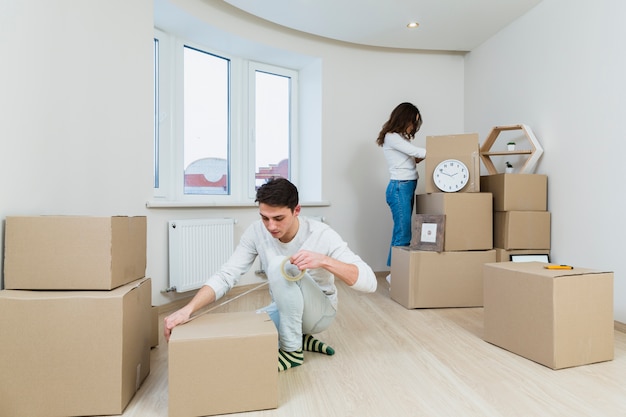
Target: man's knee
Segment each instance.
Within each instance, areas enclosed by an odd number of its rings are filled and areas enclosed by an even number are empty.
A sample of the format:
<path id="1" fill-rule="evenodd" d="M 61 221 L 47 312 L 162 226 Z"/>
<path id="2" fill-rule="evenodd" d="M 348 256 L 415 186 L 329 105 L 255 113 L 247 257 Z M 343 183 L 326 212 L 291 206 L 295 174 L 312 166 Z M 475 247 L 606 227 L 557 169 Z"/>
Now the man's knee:
<path id="1" fill-rule="evenodd" d="M 280 279 L 282 280 L 281 267 L 282 262 L 286 258 L 283 256 L 274 256 L 268 260 L 268 265 L 265 272 L 267 277 L 270 282 Z"/>

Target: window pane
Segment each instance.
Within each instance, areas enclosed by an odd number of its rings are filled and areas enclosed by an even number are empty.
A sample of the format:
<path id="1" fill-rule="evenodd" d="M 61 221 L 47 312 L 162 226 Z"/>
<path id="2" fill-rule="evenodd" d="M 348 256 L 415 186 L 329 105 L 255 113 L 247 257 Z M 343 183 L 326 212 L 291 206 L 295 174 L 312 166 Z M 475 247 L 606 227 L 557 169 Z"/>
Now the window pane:
<path id="1" fill-rule="evenodd" d="M 154 160 L 153 165 L 154 181 L 153 188 L 159 188 L 160 177 L 159 176 L 159 155 L 160 151 L 159 134 L 160 120 L 159 116 L 160 112 L 159 105 L 159 41 L 155 37 L 154 42 L 154 98 L 154 141 Z"/>
<path id="2" fill-rule="evenodd" d="M 255 141 L 256 146 L 255 179 L 256 189 L 269 178 L 277 176 L 289 178 L 290 125 L 290 78 L 260 71 L 256 71 L 255 78 L 256 89 L 255 94 L 256 99 L 255 108 L 255 130 L 256 134 Z"/>
<path id="3" fill-rule="evenodd" d="M 189 47 L 184 47 L 184 148 L 185 194 L 202 194 L 207 195 L 230 194 L 229 177 L 229 60 Z"/>

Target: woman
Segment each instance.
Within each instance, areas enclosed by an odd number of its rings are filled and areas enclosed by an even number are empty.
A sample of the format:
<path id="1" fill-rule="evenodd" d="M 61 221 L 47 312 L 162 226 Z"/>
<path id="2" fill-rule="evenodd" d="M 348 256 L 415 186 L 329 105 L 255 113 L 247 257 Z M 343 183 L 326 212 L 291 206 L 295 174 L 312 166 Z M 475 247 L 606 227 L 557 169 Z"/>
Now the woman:
<path id="1" fill-rule="evenodd" d="M 391 210 L 394 225 L 389 253 L 387 262 L 387 266 L 391 266 L 392 246 L 409 246 L 411 239 L 411 232 L 412 226 L 411 221 L 414 204 L 414 198 L 418 177 L 416 165 L 426 157 L 426 149 L 414 146 L 411 142 L 422 124 L 422 119 L 418 108 L 413 104 L 406 102 L 398 105 L 392 112 L 389 119 L 383 126 L 376 141 L 383 149 L 390 173 L 390 179 L 386 192 L 386 201 Z M 387 281 L 391 282 L 391 276 L 387 275 Z"/>

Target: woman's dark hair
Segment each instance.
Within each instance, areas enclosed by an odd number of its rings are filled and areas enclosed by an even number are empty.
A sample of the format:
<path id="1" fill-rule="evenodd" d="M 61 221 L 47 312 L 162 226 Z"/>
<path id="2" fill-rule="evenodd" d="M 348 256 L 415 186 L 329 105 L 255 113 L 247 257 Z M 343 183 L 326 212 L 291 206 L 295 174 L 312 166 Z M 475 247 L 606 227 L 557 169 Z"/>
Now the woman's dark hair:
<path id="1" fill-rule="evenodd" d="M 412 140 L 414 136 L 421 126 L 423 121 L 418 108 L 410 102 L 405 102 L 398 105 L 392 112 L 388 121 L 383 126 L 376 141 L 379 146 L 383 146 L 386 133 L 397 133 L 407 140 Z M 409 131 L 409 125 L 411 125 L 411 129 Z M 417 118 L 419 114 L 419 119 Z"/>
<path id="2" fill-rule="evenodd" d="M 299 199 L 297 187 L 288 180 L 281 177 L 275 177 L 270 179 L 257 190 L 255 202 L 266 204 L 275 207 L 288 207 L 292 212 L 297 206 L 299 202 Z"/>

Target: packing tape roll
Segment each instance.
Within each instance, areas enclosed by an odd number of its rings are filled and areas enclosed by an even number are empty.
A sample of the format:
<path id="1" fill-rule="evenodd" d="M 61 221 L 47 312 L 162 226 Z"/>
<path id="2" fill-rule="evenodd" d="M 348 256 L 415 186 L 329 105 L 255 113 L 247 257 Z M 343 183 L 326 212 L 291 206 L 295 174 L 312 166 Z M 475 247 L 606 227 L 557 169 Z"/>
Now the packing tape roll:
<path id="1" fill-rule="evenodd" d="M 282 261 L 281 266 L 281 271 L 282 275 L 286 280 L 291 281 L 297 281 L 301 279 L 304 275 L 306 272 L 306 270 L 302 270 L 296 275 L 292 275 L 288 273 L 285 269 L 285 264 L 290 263 L 288 257 L 287 257 Z"/>

